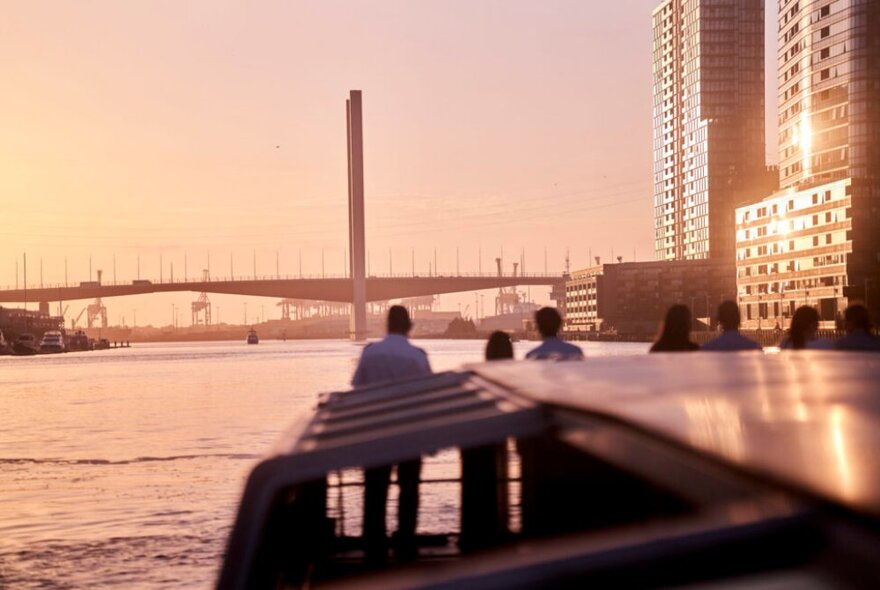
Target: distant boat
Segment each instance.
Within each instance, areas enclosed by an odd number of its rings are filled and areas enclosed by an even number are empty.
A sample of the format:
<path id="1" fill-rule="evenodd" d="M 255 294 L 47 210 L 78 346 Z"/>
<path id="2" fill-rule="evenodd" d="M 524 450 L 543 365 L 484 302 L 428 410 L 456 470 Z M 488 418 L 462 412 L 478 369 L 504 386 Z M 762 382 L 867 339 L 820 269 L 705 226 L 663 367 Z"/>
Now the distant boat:
<path id="1" fill-rule="evenodd" d="M 33 355 L 37 353 L 39 348 L 37 341 L 33 334 L 25 333 L 20 335 L 12 347 L 14 355 Z"/>
<path id="2" fill-rule="evenodd" d="M 66 350 L 62 333 L 59 331 L 46 331 L 41 340 L 39 349 L 41 353 L 56 353 L 65 352 Z"/>
<path id="3" fill-rule="evenodd" d="M 259 342 L 259 338 L 255 330 L 253 329 L 252 329 L 248 331 L 247 338 L 247 344 L 258 344 Z"/>
<path id="4" fill-rule="evenodd" d="M 82 330 L 78 330 L 68 338 L 68 350 L 75 351 L 82 351 L 91 350 L 91 344 L 87 335 Z"/>

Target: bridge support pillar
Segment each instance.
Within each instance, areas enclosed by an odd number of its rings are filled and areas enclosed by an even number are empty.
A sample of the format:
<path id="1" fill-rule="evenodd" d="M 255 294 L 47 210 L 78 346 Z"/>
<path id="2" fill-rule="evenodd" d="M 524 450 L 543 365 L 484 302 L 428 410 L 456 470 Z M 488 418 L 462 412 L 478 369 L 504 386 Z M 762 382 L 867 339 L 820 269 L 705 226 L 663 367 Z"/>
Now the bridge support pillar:
<path id="1" fill-rule="evenodd" d="M 353 340 L 365 340 L 367 333 L 366 292 L 364 208 L 364 184 L 362 112 L 362 99 L 360 90 L 352 90 L 346 104 L 348 167 L 348 182 L 350 274 L 352 281 L 352 311 L 350 323 L 350 335 Z"/>

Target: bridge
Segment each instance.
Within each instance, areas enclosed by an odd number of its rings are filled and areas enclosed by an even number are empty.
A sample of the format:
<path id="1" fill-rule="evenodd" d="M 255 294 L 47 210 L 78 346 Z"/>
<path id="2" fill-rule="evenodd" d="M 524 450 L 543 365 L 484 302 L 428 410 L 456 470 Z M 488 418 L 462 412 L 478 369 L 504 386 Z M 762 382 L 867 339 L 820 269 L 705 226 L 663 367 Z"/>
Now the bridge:
<path id="1" fill-rule="evenodd" d="M 346 277 L 328 278 L 257 278 L 206 280 L 189 280 L 155 283 L 145 280 L 136 280 L 129 283 L 108 283 L 88 282 L 75 286 L 60 285 L 34 288 L 0 290 L 0 303 L 13 302 L 55 302 L 172 292 L 187 292 L 299 299 L 354 303 L 354 280 Z M 552 286 L 564 282 L 563 274 L 512 275 L 398 276 L 389 277 L 371 276 L 365 278 L 367 301 L 385 301 L 401 298 L 474 291 L 520 286 Z"/>
<path id="2" fill-rule="evenodd" d="M 41 309 L 48 309 L 48 303 L 88 299 L 94 299 L 95 303 L 89 307 L 89 326 L 93 319 L 92 310 L 103 310 L 102 298 L 169 292 L 192 292 L 204 294 L 198 302 L 193 303 L 194 319 L 200 309 L 210 313 L 207 293 L 352 303 L 351 337 L 360 341 L 366 337 L 366 302 L 388 301 L 394 299 L 523 286 L 557 286 L 565 281 L 563 274 L 530 275 L 515 271 L 506 277 L 502 271 L 501 258 L 496 258 L 498 274 L 472 276 L 457 274 L 453 276 L 437 276 L 436 265 L 430 276 L 368 276 L 365 260 L 363 131 L 362 98 L 360 90 L 351 90 L 346 103 L 348 186 L 349 266 L 347 276 L 331 278 L 283 278 L 279 276 L 258 278 L 208 280 L 208 269 L 201 280 L 165 281 L 134 280 L 129 283 L 102 283 L 100 269 L 97 281 L 81 282 L 78 286 L 60 285 L 45 287 L 0 290 L 0 302 L 39 302 Z M 27 267 L 25 259 L 24 274 L 26 282 Z"/>

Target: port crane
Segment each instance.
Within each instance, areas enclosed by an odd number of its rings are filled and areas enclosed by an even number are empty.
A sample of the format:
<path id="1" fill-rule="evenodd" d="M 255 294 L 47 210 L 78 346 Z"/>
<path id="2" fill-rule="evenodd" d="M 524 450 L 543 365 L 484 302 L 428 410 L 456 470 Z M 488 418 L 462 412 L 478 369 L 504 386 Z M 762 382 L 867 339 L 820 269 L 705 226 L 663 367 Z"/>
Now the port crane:
<path id="1" fill-rule="evenodd" d="M 203 324 L 207 326 L 211 325 L 211 304 L 206 292 L 202 292 L 197 299 L 197 300 L 191 303 L 192 319 L 192 326 Z M 203 269 L 202 274 L 202 282 L 208 282 L 209 278 L 209 273 L 208 269 Z M 204 322 L 202 322 L 201 317 L 202 313 L 204 313 Z"/>

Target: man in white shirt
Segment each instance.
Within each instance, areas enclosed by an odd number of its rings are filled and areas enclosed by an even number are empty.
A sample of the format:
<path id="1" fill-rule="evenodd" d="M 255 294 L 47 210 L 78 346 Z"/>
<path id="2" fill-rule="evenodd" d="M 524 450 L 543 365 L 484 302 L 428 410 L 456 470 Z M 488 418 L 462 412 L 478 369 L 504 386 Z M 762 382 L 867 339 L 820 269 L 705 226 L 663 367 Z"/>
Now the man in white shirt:
<path id="1" fill-rule="evenodd" d="M 396 305 L 389 309 L 387 323 L 387 335 L 383 340 L 367 345 L 363 351 L 351 382 L 355 388 L 385 381 L 428 375 L 432 373 L 425 351 L 410 344 L 407 337 L 412 325 L 406 308 Z M 365 481 L 363 535 L 367 561 L 382 563 L 387 559 L 386 508 L 391 466 L 365 469 Z M 411 558 L 416 556 L 415 536 L 419 499 L 418 492 L 421 464 L 421 458 L 410 461 L 405 461 L 397 465 L 397 476 L 399 491 L 398 518 L 398 529 L 395 535 L 395 552 L 399 558 Z"/>
<path id="2" fill-rule="evenodd" d="M 732 301 L 724 301 L 718 307 L 718 320 L 722 327 L 723 333 L 702 346 L 700 350 L 709 351 L 735 351 L 762 350 L 761 345 L 739 333 L 741 318 L 739 309 L 736 303 Z"/>
<path id="3" fill-rule="evenodd" d="M 535 321 L 542 338 L 542 344 L 527 353 L 526 359 L 541 360 L 579 360 L 583 358 L 583 352 L 579 347 L 563 341 L 557 337 L 562 324 L 562 318 L 556 309 L 549 307 L 545 307 L 538 310 L 535 314 Z"/>

